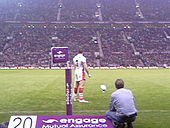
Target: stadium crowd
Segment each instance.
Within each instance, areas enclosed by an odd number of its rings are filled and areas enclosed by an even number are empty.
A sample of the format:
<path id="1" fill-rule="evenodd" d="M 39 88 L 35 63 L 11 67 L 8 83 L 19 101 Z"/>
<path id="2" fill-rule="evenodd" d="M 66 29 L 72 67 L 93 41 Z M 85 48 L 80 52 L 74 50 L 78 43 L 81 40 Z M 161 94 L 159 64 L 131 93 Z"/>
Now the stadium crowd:
<path id="1" fill-rule="evenodd" d="M 51 56 L 50 55 L 50 51 L 51 47 L 58 47 L 65 46 L 70 48 L 71 59 L 75 55 L 79 48 L 84 48 L 85 55 L 88 59 L 90 66 L 157 66 L 170 65 L 170 41 L 165 35 L 166 29 L 156 28 L 142 28 L 138 27 L 126 28 L 105 28 L 107 27 L 99 28 L 84 28 L 71 26 L 67 27 L 62 26 L 58 27 L 52 25 L 48 26 L 40 25 L 41 26 L 33 25 L 17 25 L 19 26 L 11 25 L 4 25 L 0 27 L 2 31 L 0 37 L 1 44 L 0 51 L 0 66 L 42 66 L 46 67 L 50 65 Z M 99 61 L 101 65 L 97 65 L 97 61 Z"/>
<path id="2" fill-rule="evenodd" d="M 4 1 L 0 1 L 0 20 L 7 20 L 11 21 L 15 20 L 20 21 L 96 21 L 100 20 L 107 21 L 138 21 L 142 20 L 163 21 L 168 21 L 170 18 L 168 11 L 169 13 L 169 0 L 160 1 L 160 0 L 124 0 L 115 0 L 117 1 L 109 0 L 54 0 L 28 0 L 30 1 L 22 0 L 6 0 Z M 98 17 L 102 17 L 101 19 Z"/>
<path id="3" fill-rule="evenodd" d="M 160 28 L 149 27 L 147 25 L 141 25 L 137 26 L 132 22 L 139 21 L 168 21 L 170 17 L 168 5 L 169 1 L 165 0 L 161 3 L 160 0 L 149 0 L 145 1 L 141 0 L 119 0 L 115 1 L 111 0 L 80 0 L 54 0 L 28 0 L 30 1 L 22 0 L 4 1 L 0 1 L 0 67 L 9 66 L 42 66 L 46 67 L 51 65 L 50 48 L 56 46 L 67 46 L 70 50 L 71 58 L 75 55 L 79 48 L 84 48 L 85 54 L 91 66 L 157 66 L 170 65 L 170 42 L 168 36 L 170 35 L 168 27 L 164 28 L 158 27 Z M 118 26 L 113 27 L 111 21 L 119 21 L 119 25 L 123 21 L 132 21 L 130 27 L 122 23 L 123 28 Z M 110 25 L 107 25 L 100 23 L 99 27 L 93 24 L 93 21 L 109 21 Z M 71 21 L 77 21 L 77 25 L 71 24 Z M 52 23 L 54 21 L 60 21 L 60 24 Z M 78 23 L 82 21 L 89 21 L 86 23 Z M 17 22 L 20 21 L 27 21 L 27 23 L 23 22 Z M 41 21 L 46 21 L 42 23 Z"/>
<path id="4" fill-rule="evenodd" d="M 159 21 L 168 21 L 170 20 L 170 16 L 168 12 L 170 11 L 169 6 L 168 6 L 170 3 L 170 1 L 168 0 L 162 0 L 164 1 L 160 0 L 137 0 L 140 5 L 140 7 L 146 20 Z"/>
<path id="5" fill-rule="evenodd" d="M 136 49 L 140 54 L 141 52 L 143 62 L 145 65 L 154 66 L 161 66 L 164 64 L 168 64 L 169 66 L 170 58 L 170 42 L 165 35 L 165 33 L 166 29 L 154 28 L 139 28 L 141 29 L 136 29 L 131 32 L 128 32 L 131 44 L 132 43 L 133 43 Z"/>

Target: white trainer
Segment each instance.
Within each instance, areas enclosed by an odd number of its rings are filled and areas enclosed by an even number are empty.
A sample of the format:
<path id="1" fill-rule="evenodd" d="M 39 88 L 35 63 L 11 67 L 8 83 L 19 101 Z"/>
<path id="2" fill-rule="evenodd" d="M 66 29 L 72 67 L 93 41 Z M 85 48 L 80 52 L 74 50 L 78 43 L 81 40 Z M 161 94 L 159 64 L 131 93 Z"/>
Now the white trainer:
<path id="1" fill-rule="evenodd" d="M 78 99 L 77 94 L 74 94 L 73 97 L 73 101 L 78 101 Z"/>
<path id="2" fill-rule="evenodd" d="M 73 100 L 74 102 L 78 101 L 78 98 L 76 97 L 75 96 Z"/>

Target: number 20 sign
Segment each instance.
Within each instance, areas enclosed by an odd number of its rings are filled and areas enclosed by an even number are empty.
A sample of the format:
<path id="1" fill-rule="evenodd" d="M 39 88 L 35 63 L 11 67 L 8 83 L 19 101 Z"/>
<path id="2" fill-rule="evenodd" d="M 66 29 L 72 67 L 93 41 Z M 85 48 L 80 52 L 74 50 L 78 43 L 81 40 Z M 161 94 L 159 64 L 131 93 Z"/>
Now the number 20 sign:
<path id="1" fill-rule="evenodd" d="M 37 116 L 11 116 L 8 128 L 36 128 L 36 126 Z"/>

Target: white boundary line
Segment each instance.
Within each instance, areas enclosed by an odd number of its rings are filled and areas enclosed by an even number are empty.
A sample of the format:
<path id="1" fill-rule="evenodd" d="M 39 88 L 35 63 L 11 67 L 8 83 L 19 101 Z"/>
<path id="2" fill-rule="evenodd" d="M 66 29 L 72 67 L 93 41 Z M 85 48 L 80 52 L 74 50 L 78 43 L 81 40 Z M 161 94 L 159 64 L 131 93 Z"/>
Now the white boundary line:
<path id="1" fill-rule="evenodd" d="M 9 113 L 23 114 L 27 113 L 29 114 L 33 113 L 31 114 L 38 113 L 66 113 L 66 111 L 0 111 L 0 114 L 11 114 Z M 74 112 L 87 113 L 99 113 L 100 112 L 105 113 L 109 110 L 82 110 L 78 111 L 74 111 Z M 143 113 L 156 112 L 167 113 L 168 112 L 169 114 L 170 110 L 140 110 L 139 113 Z"/>

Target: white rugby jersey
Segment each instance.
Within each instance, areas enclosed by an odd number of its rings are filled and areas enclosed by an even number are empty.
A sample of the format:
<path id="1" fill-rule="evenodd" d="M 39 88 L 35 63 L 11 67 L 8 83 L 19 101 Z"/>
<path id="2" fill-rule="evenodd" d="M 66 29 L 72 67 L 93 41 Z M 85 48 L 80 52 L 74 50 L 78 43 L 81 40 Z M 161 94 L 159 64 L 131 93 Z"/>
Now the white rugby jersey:
<path id="1" fill-rule="evenodd" d="M 86 58 L 81 54 L 77 54 L 73 59 L 74 64 L 76 65 L 76 69 L 83 69 L 84 68 L 83 64 L 86 63 Z"/>

